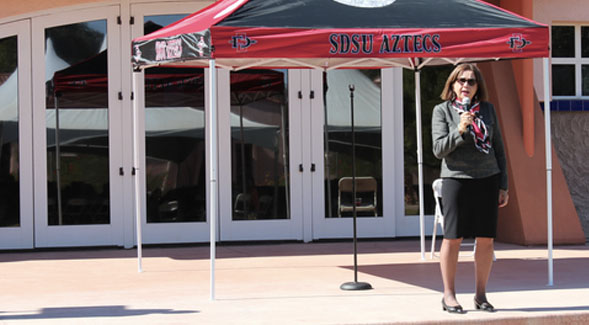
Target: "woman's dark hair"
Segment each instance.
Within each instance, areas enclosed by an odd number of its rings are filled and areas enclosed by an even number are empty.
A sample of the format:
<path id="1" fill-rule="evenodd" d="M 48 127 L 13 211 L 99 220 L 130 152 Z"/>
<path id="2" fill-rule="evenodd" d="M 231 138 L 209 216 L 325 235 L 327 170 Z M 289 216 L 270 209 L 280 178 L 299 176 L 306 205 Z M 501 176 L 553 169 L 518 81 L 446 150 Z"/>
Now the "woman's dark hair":
<path id="1" fill-rule="evenodd" d="M 463 71 L 473 71 L 475 75 L 478 87 L 474 97 L 475 100 L 482 101 L 486 101 L 488 98 L 488 94 L 485 81 L 480 71 L 475 64 L 464 63 L 459 65 L 452 71 L 447 79 L 444 87 L 442 92 L 440 96 L 442 100 L 453 100 L 456 98 L 456 94 L 454 93 L 453 88 L 454 82 L 456 82 L 458 78 Z"/>

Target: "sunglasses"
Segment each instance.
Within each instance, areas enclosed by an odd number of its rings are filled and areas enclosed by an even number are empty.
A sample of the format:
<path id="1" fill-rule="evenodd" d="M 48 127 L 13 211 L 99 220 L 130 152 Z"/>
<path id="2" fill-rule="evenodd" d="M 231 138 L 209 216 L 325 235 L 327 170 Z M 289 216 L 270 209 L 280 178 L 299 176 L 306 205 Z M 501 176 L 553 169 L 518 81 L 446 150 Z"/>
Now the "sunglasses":
<path id="1" fill-rule="evenodd" d="M 465 85 L 463 84 L 468 83 L 469 86 L 475 86 L 477 84 L 477 80 L 475 79 L 471 79 L 461 78 L 456 80 L 460 85 Z"/>

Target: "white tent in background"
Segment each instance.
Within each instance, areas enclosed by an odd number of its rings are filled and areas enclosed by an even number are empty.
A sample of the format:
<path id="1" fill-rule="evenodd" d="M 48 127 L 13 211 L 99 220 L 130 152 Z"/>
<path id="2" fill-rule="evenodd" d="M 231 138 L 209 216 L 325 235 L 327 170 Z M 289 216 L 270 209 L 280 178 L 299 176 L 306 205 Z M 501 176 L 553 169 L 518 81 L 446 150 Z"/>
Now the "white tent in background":
<path id="1" fill-rule="evenodd" d="M 350 84 L 354 84 L 357 89 L 363 89 L 355 94 L 355 108 L 356 112 L 354 124 L 359 128 L 366 127 L 381 127 L 381 89 L 369 78 L 360 71 L 347 69 L 329 71 L 327 78 L 328 89 L 327 94 L 327 117 L 326 124 L 330 126 L 341 127 L 349 127 L 351 124 L 351 118 L 349 112 L 349 94 L 347 90 Z"/>
<path id="2" fill-rule="evenodd" d="M 184 136 L 204 139 L 204 128 L 205 120 L 204 111 L 188 107 L 159 107 L 149 109 L 151 113 L 146 115 L 145 128 L 146 136 Z M 104 109 L 67 108 L 69 109 L 61 109 L 59 114 L 60 144 L 65 145 L 102 136 L 107 136 L 108 128 L 107 117 L 108 111 Z M 244 134 L 246 142 L 269 148 L 274 146 L 273 137 L 278 127 L 257 122 L 244 118 L 243 120 Z M 46 114 L 47 118 L 47 129 L 52 130 L 56 128 L 55 110 L 48 110 Z M 231 113 L 231 121 L 239 126 L 239 118 L 237 114 Z M 50 137 L 48 141 L 48 146 L 55 146 L 55 139 Z M 233 136 L 236 140 L 239 136 L 237 130 Z"/>
<path id="3" fill-rule="evenodd" d="M 56 72 L 66 68 L 71 66 L 57 55 L 54 48 L 53 42 L 49 37 L 46 41 L 45 54 L 45 81 L 51 80 Z"/>
<path id="4" fill-rule="evenodd" d="M 17 94 L 18 82 L 18 67 L 0 86 L 0 121 L 5 122 L 11 121 L 15 122 L 18 121 L 18 102 L 16 94 Z"/>

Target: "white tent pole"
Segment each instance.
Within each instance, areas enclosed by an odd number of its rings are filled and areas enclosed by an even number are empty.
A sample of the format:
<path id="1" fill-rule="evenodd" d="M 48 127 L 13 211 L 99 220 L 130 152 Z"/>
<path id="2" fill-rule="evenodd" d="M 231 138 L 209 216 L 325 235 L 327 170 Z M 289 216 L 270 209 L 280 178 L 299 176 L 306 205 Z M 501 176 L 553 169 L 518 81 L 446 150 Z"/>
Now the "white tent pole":
<path id="1" fill-rule="evenodd" d="M 550 67 L 549 58 L 543 58 L 544 90 L 544 105 L 545 127 L 546 163 L 546 173 L 547 181 L 546 185 L 547 197 L 547 234 L 548 256 L 548 286 L 553 286 L 553 226 L 552 203 L 552 161 L 551 138 L 551 119 L 550 112 L 551 114 L 550 101 L 550 80 L 549 69 Z"/>
<path id="2" fill-rule="evenodd" d="M 138 106 L 139 100 L 134 97 L 132 108 L 132 129 L 133 137 L 132 142 L 133 164 L 133 170 L 132 175 L 134 178 L 134 209 L 136 221 L 136 234 L 137 244 L 138 266 L 138 272 L 142 272 L 142 235 L 141 220 L 140 199 L 139 195 L 140 191 L 140 183 L 138 163 L 138 137 L 137 132 Z M 137 90 L 137 79 L 140 74 L 140 71 L 134 71 L 132 81 L 133 93 L 136 97 L 139 92 Z"/>
<path id="3" fill-rule="evenodd" d="M 420 70 L 415 70 L 415 90 L 416 112 L 417 138 L 417 151 L 418 173 L 418 186 L 419 190 L 418 194 L 419 200 L 419 214 L 420 236 L 421 255 L 421 259 L 425 261 L 425 238 L 424 215 L 424 200 L 423 195 L 424 191 L 423 172 L 423 155 L 422 132 L 421 107 L 421 98 L 420 75 Z"/>
<path id="4" fill-rule="evenodd" d="M 215 60 L 211 59 L 209 62 L 209 111 L 206 118 L 208 134 L 207 140 L 209 143 L 208 150 L 209 172 L 209 204 L 208 211 L 210 226 L 210 300 L 215 300 L 215 269 L 216 247 L 216 230 L 217 208 L 217 132 L 217 104 L 216 77 Z"/>

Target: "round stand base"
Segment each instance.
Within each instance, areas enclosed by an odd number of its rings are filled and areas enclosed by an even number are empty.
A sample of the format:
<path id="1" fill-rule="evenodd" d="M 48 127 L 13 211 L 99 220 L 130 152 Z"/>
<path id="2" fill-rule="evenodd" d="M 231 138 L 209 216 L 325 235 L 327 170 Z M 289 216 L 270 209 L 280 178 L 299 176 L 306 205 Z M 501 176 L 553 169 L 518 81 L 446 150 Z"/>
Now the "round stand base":
<path id="1" fill-rule="evenodd" d="M 340 287 L 340 289 L 345 290 L 367 290 L 372 289 L 372 287 L 369 283 L 363 282 L 345 282 L 347 283 L 343 283 Z"/>

